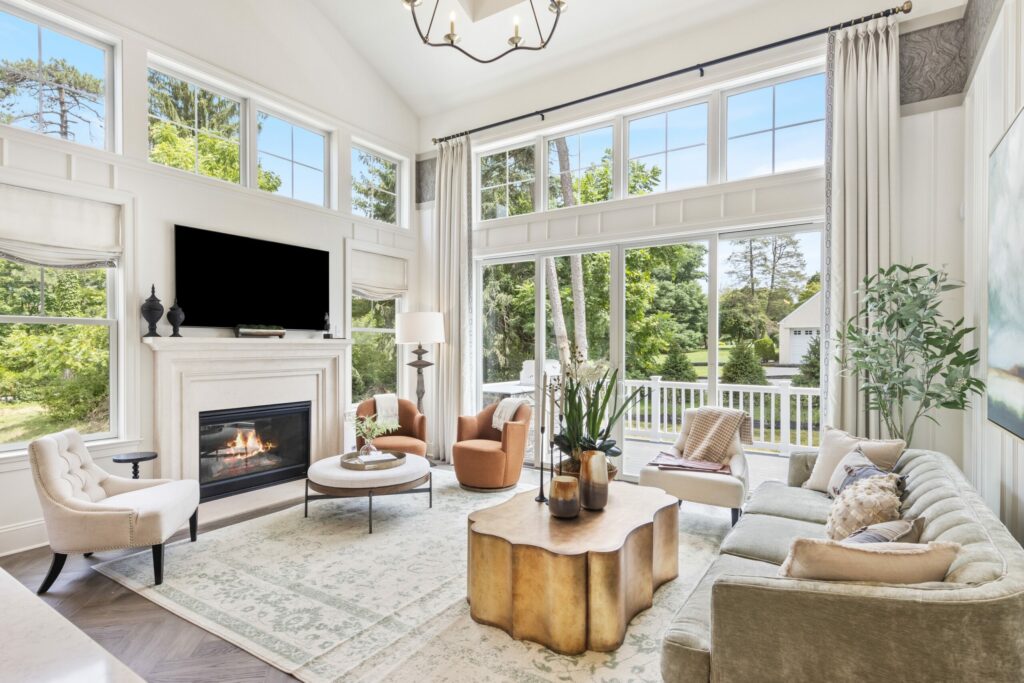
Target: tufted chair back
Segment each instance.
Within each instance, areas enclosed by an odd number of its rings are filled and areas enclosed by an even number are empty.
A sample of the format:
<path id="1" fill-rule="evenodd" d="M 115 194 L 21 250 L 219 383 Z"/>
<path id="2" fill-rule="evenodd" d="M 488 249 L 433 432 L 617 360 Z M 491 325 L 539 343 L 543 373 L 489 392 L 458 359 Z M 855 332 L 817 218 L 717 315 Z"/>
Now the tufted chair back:
<path id="1" fill-rule="evenodd" d="M 69 500 L 97 502 L 109 496 L 102 483 L 109 477 L 108 473 L 96 465 L 91 457 L 81 436 L 77 431 L 70 429 L 59 433 L 42 437 L 32 442 L 29 447 L 30 464 L 35 474 L 35 481 L 41 498 L 47 497 L 59 503 Z"/>

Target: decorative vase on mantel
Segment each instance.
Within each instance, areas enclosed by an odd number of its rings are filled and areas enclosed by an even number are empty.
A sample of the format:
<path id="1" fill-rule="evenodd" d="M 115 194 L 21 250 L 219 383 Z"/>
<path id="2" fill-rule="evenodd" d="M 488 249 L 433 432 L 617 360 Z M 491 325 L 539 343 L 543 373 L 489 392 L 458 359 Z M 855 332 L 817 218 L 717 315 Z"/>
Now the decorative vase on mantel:
<path id="1" fill-rule="evenodd" d="M 151 285 L 151 294 L 144 302 L 141 307 L 142 316 L 148 324 L 148 332 L 143 337 L 159 337 L 157 330 L 157 324 L 163 316 L 165 308 L 155 294 L 155 285 Z"/>
<path id="2" fill-rule="evenodd" d="M 171 337 L 178 338 L 182 336 L 180 333 L 180 328 L 185 319 L 185 315 L 183 311 L 178 305 L 176 298 L 175 299 L 173 305 L 169 310 L 167 314 L 167 319 L 172 327 L 172 332 Z"/>
<path id="3" fill-rule="evenodd" d="M 581 453 L 580 458 L 580 503 L 584 509 L 595 511 L 603 510 L 607 504 L 609 484 L 607 459 L 604 453 L 598 450 L 592 450 Z"/>

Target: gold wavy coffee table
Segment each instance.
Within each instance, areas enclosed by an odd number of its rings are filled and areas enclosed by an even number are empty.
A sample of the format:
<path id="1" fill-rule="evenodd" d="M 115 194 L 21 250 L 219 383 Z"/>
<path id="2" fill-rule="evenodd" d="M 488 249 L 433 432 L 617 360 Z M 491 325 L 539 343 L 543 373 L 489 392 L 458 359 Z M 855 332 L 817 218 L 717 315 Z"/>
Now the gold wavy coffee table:
<path id="1" fill-rule="evenodd" d="M 473 620 L 505 630 L 513 638 L 534 641 L 562 654 L 578 654 L 587 650 L 612 651 L 622 645 L 630 619 L 652 605 L 654 590 L 678 576 L 678 516 L 677 499 L 653 488 L 612 481 L 607 508 L 599 512 L 582 511 L 574 521 L 552 518 L 546 505 L 534 502 L 535 491 L 524 492 L 501 504 L 469 514 L 468 595 Z"/>

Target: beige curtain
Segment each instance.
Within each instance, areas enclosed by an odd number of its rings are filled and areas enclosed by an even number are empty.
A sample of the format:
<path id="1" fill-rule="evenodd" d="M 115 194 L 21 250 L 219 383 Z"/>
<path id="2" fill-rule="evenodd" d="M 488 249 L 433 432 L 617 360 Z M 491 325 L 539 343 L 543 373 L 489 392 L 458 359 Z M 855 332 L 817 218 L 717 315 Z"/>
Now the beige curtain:
<path id="1" fill-rule="evenodd" d="M 436 171 L 436 188 L 434 212 L 434 225 L 437 238 L 439 301 L 446 327 L 445 333 L 446 343 L 439 346 L 436 426 L 430 427 L 436 435 L 437 458 L 451 462 L 451 446 L 456 441 L 457 416 L 470 412 L 468 402 L 472 394 L 472 292 L 470 270 L 471 229 L 469 203 L 470 181 L 470 146 L 467 137 L 439 144 Z"/>
<path id="2" fill-rule="evenodd" d="M 879 420 L 868 411 L 857 377 L 842 375 L 837 358 L 836 334 L 858 309 L 857 290 L 865 276 L 897 260 L 899 201 L 899 90 L 898 27 L 893 17 L 865 23 L 828 35 L 828 64 L 829 72 L 827 181 L 825 315 L 823 393 L 827 423 L 865 437 L 880 436 Z"/>

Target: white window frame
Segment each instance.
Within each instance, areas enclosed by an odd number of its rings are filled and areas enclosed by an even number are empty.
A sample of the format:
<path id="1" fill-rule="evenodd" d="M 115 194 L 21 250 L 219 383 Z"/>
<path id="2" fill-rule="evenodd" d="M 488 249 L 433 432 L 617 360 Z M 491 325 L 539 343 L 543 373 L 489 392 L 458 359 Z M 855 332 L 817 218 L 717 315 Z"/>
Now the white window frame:
<path id="1" fill-rule="evenodd" d="M 109 440 L 117 437 L 121 432 L 120 418 L 121 410 L 120 372 L 121 358 L 120 348 L 122 331 L 118 312 L 120 312 L 121 266 L 107 267 L 106 287 L 107 291 L 107 318 L 85 318 L 36 315 L 0 315 L 0 324 L 47 324 L 101 326 L 108 328 L 109 418 L 107 431 L 81 435 L 86 442 Z M 0 454 L 15 451 L 25 451 L 28 441 L 0 443 Z"/>
<path id="2" fill-rule="evenodd" d="M 353 170 L 349 167 L 349 186 L 348 199 L 350 203 L 350 210 L 357 218 L 393 228 L 402 228 L 407 225 L 405 208 L 403 204 L 405 193 L 405 177 L 406 161 L 401 157 L 383 150 L 379 147 L 368 143 L 361 139 L 353 138 L 349 146 L 349 163 L 351 163 L 352 151 L 359 150 L 387 161 L 396 164 L 395 199 L 396 214 L 394 223 L 389 222 L 360 214 L 356 214 L 351 204 L 355 187 Z M 387 190 L 380 190 L 389 194 Z"/>
<path id="3" fill-rule="evenodd" d="M 51 139 L 58 140 L 89 149 L 116 152 L 120 146 L 120 117 L 116 105 L 119 99 L 116 95 L 120 87 L 117 77 L 118 71 L 117 64 L 120 52 L 118 43 L 97 32 L 87 30 L 82 26 L 73 25 L 74 22 L 66 22 L 54 20 L 49 11 L 45 14 L 28 11 L 19 6 L 0 2 L 0 11 L 36 25 L 38 29 L 45 28 L 65 35 L 75 40 L 100 49 L 104 51 L 104 141 L 101 147 L 68 139 L 46 135 L 36 130 L 14 126 L 6 127 L 36 134 Z M 37 60 L 41 56 L 37 48 Z"/>
<path id="4" fill-rule="evenodd" d="M 623 197 L 632 198 L 649 195 L 631 195 L 628 190 L 630 155 L 630 124 L 634 121 L 662 114 L 667 114 L 671 112 L 702 104 L 707 104 L 707 125 L 704 145 L 706 149 L 706 182 L 702 185 L 696 185 L 671 191 L 677 191 L 699 187 L 705 187 L 716 182 L 712 175 L 712 170 L 715 165 L 714 155 L 713 124 L 715 118 L 714 93 L 700 97 L 675 103 L 623 117 L 622 133 L 623 139 L 621 162 L 624 190 Z M 700 145 L 694 145 L 669 149 L 667 139 L 668 131 L 666 126 L 666 137 L 665 148 L 659 152 L 667 156 L 669 152 L 695 148 Z M 649 194 L 661 194 L 669 191 L 667 187 L 667 166 L 665 170 L 666 176 L 664 189 Z"/>
<path id="5" fill-rule="evenodd" d="M 148 102 L 149 93 L 148 74 L 150 69 L 167 76 L 179 80 L 223 98 L 238 102 L 239 106 L 239 179 L 237 183 L 214 176 L 199 173 L 199 157 L 197 149 L 194 168 L 190 171 L 152 161 L 147 145 L 147 162 L 155 166 L 187 174 L 194 177 L 204 178 L 224 183 L 230 186 L 250 187 L 252 174 L 250 172 L 251 155 L 249 150 L 251 137 L 249 116 L 252 109 L 250 99 L 231 90 L 218 86 L 210 85 L 208 81 L 186 74 L 161 60 L 157 61 L 151 59 L 147 64 L 147 75 L 146 92 L 147 98 L 146 121 L 146 132 L 148 141 L 149 127 L 154 118 L 167 121 L 153 115 L 149 109 Z M 197 135 L 198 146 L 198 129 L 192 129 Z"/>
<path id="6" fill-rule="evenodd" d="M 268 193 L 278 197 L 282 197 L 313 206 L 321 206 L 325 208 L 331 208 L 331 184 L 332 180 L 331 165 L 331 151 L 333 143 L 333 135 L 331 131 L 324 128 L 283 113 L 278 109 L 251 99 L 249 109 L 252 113 L 252 121 L 248 122 L 247 129 L 253 132 L 250 137 L 251 147 L 249 157 L 252 161 L 252 166 L 249 170 L 249 176 L 253 179 L 252 187 L 263 192 L 259 185 L 258 169 L 259 165 L 258 117 L 260 113 L 276 118 L 295 127 L 301 128 L 324 137 L 324 154 L 322 171 L 324 178 L 324 200 L 322 204 L 317 204 L 286 195 L 278 195 L 274 193 Z M 294 141 L 292 152 L 293 159 L 287 159 L 293 166 L 297 164 L 306 168 L 313 168 L 294 160 Z M 267 152 L 272 157 L 283 159 L 277 155 Z M 294 168 L 293 170 L 293 191 L 294 189 Z"/>
<path id="7" fill-rule="evenodd" d="M 478 222 L 492 221 L 514 216 L 487 218 L 482 217 L 482 194 L 484 190 L 502 186 L 508 188 L 510 184 L 506 175 L 506 182 L 502 185 L 483 187 L 481 175 L 483 158 L 500 154 L 507 154 L 512 151 L 533 147 L 534 152 L 533 181 L 534 188 L 533 197 L 533 209 L 530 213 L 538 212 L 539 197 L 540 191 L 538 185 L 538 144 L 536 140 L 515 144 L 511 144 L 475 154 L 473 172 L 473 193 L 476 200 L 476 218 Z M 530 214 L 514 214 L 518 216 L 525 216 Z M 515 181 L 521 183 L 526 181 Z"/>
<path id="8" fill-rule="evenodd" d="M 581 206 L 588 206 L 593 204 L 574 204 L 573 206 L 552 208 L 549 205 L 548 184 L 550 163 L 549 154 L 551 141 L 576 135 L 581 135 L 598 130 L 610 128 L 612 133 L 612 157 L 611 161 L 612 183 L 612 195 L 609 199 L 594 203 L 601 204 L 621 198 L 623 194 L 623 181 L 621 143 L 622 135 L 621 131 L 622 117 L 614 117 L 583 127 L 569 129 L 541 137 L 541 144 L 543 149 L 542 162 L 542 175 L 543 181 L 541 190 L 542 198 L 541 203 L 542 211 L 551 212 L 577 208 Z"/>
<path id="9" fill-rule="evenodd" d="M 362 332 L 388 334 L 395 337 L 397 332 L 396 328 L 375 328 L 357 327 L 352 324 L 351 313 L 353 306 L 349 305 L 349 326 L 354 348 L 355 342 L 355 333 Z M 396 395 L 403 396 L 405 387 L 401 348 L 396 339 Z M 403 294 L 390 299 L 395 301 L 395 308 L 396 322 L 398 314 L 405 311 L 405 305 L 408 294 Z M 350 409 L 354 410 L 363 399 L 357 400 L 352 395 Z M 350 299 L 366 299 L 353 291 Z M 351 369 L 355 370 L 354 358 L 351 362 Z M 351 379 L 348 385 L 351 392 Z"/>
<path id="10" fill-rule="evenodd" d="M 823 118 L 804 121 L 779 127 L 775 127 L 775 87 L 782 84 L 821 74 L 825 74 L 826 80 L 824 97 L 827 97 L 827 74 L 820 66 L 789 73 L 735 88 L 721 91 L 719 150 L 721 173 L 720 182 L 738 182 L 775 175 L 780 172 L 776 171 L 776 131 L 826 120 Z M 772 133 L 772 153 L 771 157 L 772 169 L 771 173 L 749 176 L 739 179 L 730 180 L 728 174 L 728 144 L 730 140 L 728 128 L 728 103 L 731 96 L 764 89 L 772 87 L 772 128 L 737 135 L 735 139 L 768 132 Z M 809 166 L 801 169 L 791 169 L 780 173 L 797 172 L 817 167 Z"/>

